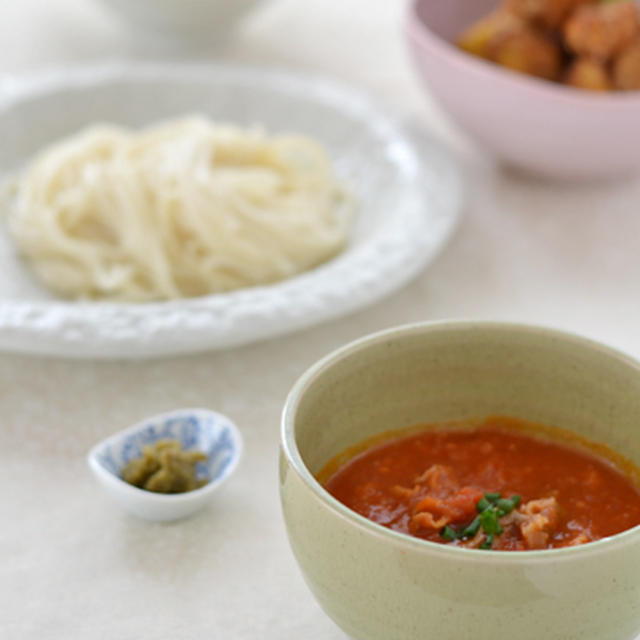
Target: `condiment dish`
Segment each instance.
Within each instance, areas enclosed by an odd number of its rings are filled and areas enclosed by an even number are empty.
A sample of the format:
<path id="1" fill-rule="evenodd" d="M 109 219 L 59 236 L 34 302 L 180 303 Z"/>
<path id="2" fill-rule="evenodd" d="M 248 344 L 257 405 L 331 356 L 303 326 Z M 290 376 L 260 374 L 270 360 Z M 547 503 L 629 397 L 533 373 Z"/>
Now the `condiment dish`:
<path id="1" fill-rule="evenodd" d="M 504 162 L 535 174 L 556 179 L 582 179 L 614 177 L 630 173 L 640 168 L 640 128 L 636 125 L 640 106 L 640 91 L 596 92 L 578 89 L 508 70 L 460 50 L 454 43 L 464 30 L 499 5 L 498 0 L 411 0 L 407 23 L 408 43 L 419 73 L 433 95 L 457 124 L 483 148 Z"/>
<path id="2" fill-rule="evenodd" d="M 468 549 L 431 542 L 392 531 L 357 514 L 332 497 L 314 477 L 328 461 L 352 446 L 387 431 L 427 423 L 437 423 L 503 415 L 568 429 L 580 436 L 608 446 L 640 465 L 640 364 L 604 346 L 579 337 L 549 329 L 497 323 L 445 322 L 399 327 L 358 340 L 327 356 L 304 374 L 291 391 L 283 411 L 280 483 L 282 506 L 291 547 L 308 584 L 323 609 L 351 637 L 364 640 L 420 640 L 424 638 L 489 640 L 512 638 L 523 640 L 634 640 L 640 631 L 640 526 L 588 544 L 541 551 L 501 551 Z"/>
<path id="3" fill-rule="evenodd" d="M 186 517 L 203 508 L 223 481 L 229 477 L 238 464 L 242 450 L 242 441 L 239 429 L 224 415 L 209 410 L 187 408 L 173 411 L 150 417 L 96 444 L 88 454 L 88 464 L 98 481 L 121 506 L 131 513 L 143 519 L 155 521 L 170 521 Z M 142 446 L 153 444 L 162 439 L 177 439 L 184 449 L 198 449 L 207 455 L 208 461 L 199 464 L 196 469 L 198 476 L 207 482 L 200 488 L 186 493 L 172 494 L 159 494 L 132 486 L 122 479 L 121 471 L 128 462 L 142 456 Z"/>

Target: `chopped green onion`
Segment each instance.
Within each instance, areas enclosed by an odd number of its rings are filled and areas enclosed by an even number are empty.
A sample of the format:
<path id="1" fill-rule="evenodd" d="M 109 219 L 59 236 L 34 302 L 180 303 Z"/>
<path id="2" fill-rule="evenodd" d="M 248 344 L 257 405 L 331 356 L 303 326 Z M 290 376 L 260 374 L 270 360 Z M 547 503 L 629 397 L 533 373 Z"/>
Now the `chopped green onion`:
<path id="1" fill-rule="evenodd" d="M 488 534 L 495 534 L 500 535 L 503 531 L 503 529 L 499 522 L 497 512 L 493 509 L 487 509 L 481 513 L 479 517 L 482 528 Z"/>
<path id="2" fill-rule="evenodd" d="M 440 533 L 441 537 L 448 541 L 452 541 L 457 539 L 458 535 L 456 531 L 450 526 L 445 526 Z"/>
<path id="3" fill-rule="evenodd" d="M 480 545 L 479 549 L 490 549 L 492 546 L 494 538 L 494 534 L 489 534 L 484 542 Z"/>
<path id="4" fill-rule="evenodd" d="M 480 528 L 480 516 L 476 516 L 476 518 L 465 528 L 460 532 L 460 537 L 474 537 Z"/>
<path id="5" fill-rule="evenodd" d="M 501 498 L 501 493 L 485 493 L 483 497 L 477 502 L 476 507 L 479 514 L 472 523 L 460 532 L 459 537 L 474 537 L 481 526 L 487 537 L 480 547 L 482 549 L 488 549 L 492 546 L 495 536 L 501 535 L 504 530 L 500 523 L 499 518 L 511 513 L 521 501 L 521 497 L 515 493 L 511 498 Z"/>
<path id="6" fill-rule="evenodd" d="M 496 505 L 498 509 L 499 516 L 505 515 L 511 513 L 514 509 L 516 505 L 512 500 L 508 499 L 499 499 Z"/>

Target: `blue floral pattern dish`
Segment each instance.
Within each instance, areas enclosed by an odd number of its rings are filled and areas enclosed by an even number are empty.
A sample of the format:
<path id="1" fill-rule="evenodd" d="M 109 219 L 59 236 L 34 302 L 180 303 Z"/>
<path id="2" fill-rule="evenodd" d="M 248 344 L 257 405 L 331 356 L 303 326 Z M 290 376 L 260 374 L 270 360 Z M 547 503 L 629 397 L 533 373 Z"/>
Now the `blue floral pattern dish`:
<path id="1" fill-rule="evenodd" d="M 127 429 L 112 436 L 94 446 L 88 456 L 89 466 L 98 480 L 123 507 L 135 515 L 146 519 L 160 521 L 172 520 L 188 516 L 203 507 L 214 491 L 235 469 L 242 451 L 242 441 L 239 431 L 230 419 L 223 415 L 206 409 L 181 409 L 148 418 Z M 184 450 L 197 449 L 205 453 L 209 459 L 195 467 L 198 477 L 207 481 L 203 487 L 187 493 L 166 495 L 154 493 L 128 485 L 121 477 L 121 471 L 131 460 L 141 457 L 145 446 L 166 438 L 179 440 Z"/>

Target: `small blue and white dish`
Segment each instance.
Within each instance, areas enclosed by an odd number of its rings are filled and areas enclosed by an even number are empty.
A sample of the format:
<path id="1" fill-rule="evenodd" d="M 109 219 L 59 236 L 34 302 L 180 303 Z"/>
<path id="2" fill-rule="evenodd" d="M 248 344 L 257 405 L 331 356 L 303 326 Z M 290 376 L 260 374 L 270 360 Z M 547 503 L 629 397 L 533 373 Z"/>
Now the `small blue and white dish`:
<path id="1" fill-rule="evenodd" d="M 93 447 L 88 455 L 88 464 L 97 479 L 120 505 L 133 514 L 144 519 L 155 521 L 169 521 L 186 517 L 201 509 L 224 480 L 228 478 L 237 466 L 242 450 L 242 441 L 238 428 L 224 415 L 205 409 L 186 408 L 173 411 L 148 418 L 104 440 Z M 179 440 L 184 450 L 195 449 L 205 452 L 209 460 L 196 466 L 196 472 L 199 478 L 208 481 L 200 488 L 189 492 L 177 494 L 159 494 L 132 486 L 122 479 L 121 471 L 130 461 L 143 455 L 142 447 L 166 438 Z"/>

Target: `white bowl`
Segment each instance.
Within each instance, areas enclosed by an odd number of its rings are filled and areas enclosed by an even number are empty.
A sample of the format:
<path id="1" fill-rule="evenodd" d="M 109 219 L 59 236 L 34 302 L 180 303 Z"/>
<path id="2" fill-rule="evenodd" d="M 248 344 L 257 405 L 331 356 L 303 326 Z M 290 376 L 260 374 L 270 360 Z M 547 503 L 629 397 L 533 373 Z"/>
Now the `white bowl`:
<path id="1" fill-rule="evenodd" d="M 155 521 L 169 521 L 186 517 L 203 508 L 223 481 L 228 478 L 237 466 L 242 450 L 242 440 L 238 429 L 226 416 L 209 410 L 188 408 L 177 410 L 148 418 L 104 440 L 93 447 L 88 456 L 88 464 L 98 481 L 121 506 L 131 513 L 143 519 Z M 207 479 L 207 484 L 196 490 L 179 494 L 159 494 L 132 486 L 121 478 L 121 471 L 128 462 L 142 456 L 142 447 L 166 438 L 176 439 L 181 442 L 183 449 L 197 449 L 207 454 L 209 460 L 196 467 L 198 475 Z"/>
<path id="2" fill-rule="evenodd" d="M 165 37 L 202 42 L 208 41 L 212 44 L 227 37 L 232 26 L 264 0 L 101 0 L 104 5 L 137 30 L 147 31 Z"/>

